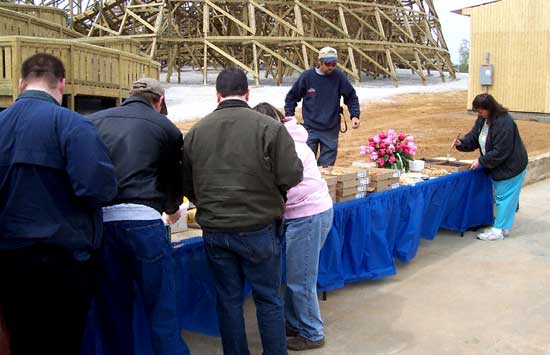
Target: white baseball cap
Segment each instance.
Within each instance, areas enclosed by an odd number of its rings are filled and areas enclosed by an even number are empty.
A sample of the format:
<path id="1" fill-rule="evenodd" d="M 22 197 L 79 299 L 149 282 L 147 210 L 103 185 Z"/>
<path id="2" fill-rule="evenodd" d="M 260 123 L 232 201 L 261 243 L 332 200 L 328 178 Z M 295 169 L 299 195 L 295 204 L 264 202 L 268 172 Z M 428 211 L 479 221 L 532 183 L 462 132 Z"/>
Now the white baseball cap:
<path id="1" fill-rule="evenodd" d="M 319 52 L 319 60 L 320 60 L 326 63 L 337 62 L 338 60 L 337 50 L 331 47 L 323 47 Z"/>

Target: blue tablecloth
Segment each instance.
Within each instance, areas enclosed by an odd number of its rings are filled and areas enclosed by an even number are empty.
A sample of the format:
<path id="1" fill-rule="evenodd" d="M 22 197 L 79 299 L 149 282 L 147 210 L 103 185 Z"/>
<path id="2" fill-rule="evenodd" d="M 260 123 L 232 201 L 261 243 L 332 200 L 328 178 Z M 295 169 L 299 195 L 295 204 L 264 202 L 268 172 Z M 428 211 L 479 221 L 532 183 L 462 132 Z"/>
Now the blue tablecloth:
<path id="1" fill-rule="evenodd" d="M 419 183 L 414 186 L 403 186 L 397 189 L 369 195 L 365 198 L 334 204 L 334 224 L 321 252 L 318 281 L 318 290 L 328 291 L 343 287 L 345 283 L 368 279 L 379 279 L 396 274 L 395 258 L 406 263 L 415 257 L 421 238 L 433 240 L 439 228 L 462 232 L 473 227 L 492 224 L 493 216 L 491 179 L 481 170 L 457 173 Z M 179 312 L 182 328 L 210 335 L 218 335 L 215 307 L 215 294 L 200 237 L 182 242 L 174 252 L 178 270 Z"/>
<path id="2" fill-rule="evenodd" d="M 462 232 L 473 227 L 492 224 L 493 216 L 491 179 L 480 170 L 457 173 L 419 183 L 415 186 L 405 186 L 392 190 L 369 195 L 365 198 L 334 204 L 334 223 L 320 256 L 318 287 L 319 291 L 328 291 L 343 287 L 347 283 L 368 279 L 379 279 L 396 274 L 395 257 L 405 263 L 415 257 L 421 238 L 433 240 L 439 228 Z M 182 329 L 209 335 L 219 335 L 215 304 L 215 292 L 201 238 L 197 237 L 174 244 L 174 256 L 177 270 L 178 316 Z M 87 342 L 93 341 L 98 342 L 97 336 L 92 333 L 87 335 Z M 143 335 L 143 328 L 135 332 Z M 134 322 L 134 327 L 139 327 L 138 322 Z M 99 354 L 96 350 L 88 354 Z"/>

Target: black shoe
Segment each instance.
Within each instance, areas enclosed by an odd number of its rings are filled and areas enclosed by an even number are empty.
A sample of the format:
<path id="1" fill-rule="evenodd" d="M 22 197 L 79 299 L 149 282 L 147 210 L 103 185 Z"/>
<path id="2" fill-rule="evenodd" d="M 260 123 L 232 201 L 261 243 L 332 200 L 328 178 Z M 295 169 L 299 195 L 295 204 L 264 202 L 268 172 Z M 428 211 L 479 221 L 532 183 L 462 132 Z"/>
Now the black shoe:
<path id="1" fill-rule="evenodd" d="M 315 341 L 310 340 L 298 335 L 298 336 L 291 338 L 287 340 L 287 349 L 297 351 L 301 351 L 311 349 L 319 348 L 324 346 L 325 342 L 325 338 Z"/>
<path id="2" fill-rule="evenodd" d="M 287 327 L 285 327 L 286 332 L 286 336 L 289 337 L 294 337 L 298 336 L 298 331 L 295 330 L 291 328 Z"/>

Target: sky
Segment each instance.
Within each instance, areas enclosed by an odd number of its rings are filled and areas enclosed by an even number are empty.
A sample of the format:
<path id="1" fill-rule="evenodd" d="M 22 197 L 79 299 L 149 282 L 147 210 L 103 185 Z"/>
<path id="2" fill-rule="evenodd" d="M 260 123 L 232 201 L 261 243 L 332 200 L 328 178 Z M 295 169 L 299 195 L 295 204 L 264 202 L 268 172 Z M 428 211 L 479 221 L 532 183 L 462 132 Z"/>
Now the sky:
<path id="1" fill-rule="evenodd" d="M 451 11 L 458 9 L 483 3 L 489 2 L 491 0 L 434 0 L 434 5 L 439 16 L 442 27 L 444 37 L 448 45 L 453 63 L 458 63 L 459 59 L 458 49 L 462 40 L 465 39 L 470 40 L 470 18 L 468 17 L 452 13 Z"/>

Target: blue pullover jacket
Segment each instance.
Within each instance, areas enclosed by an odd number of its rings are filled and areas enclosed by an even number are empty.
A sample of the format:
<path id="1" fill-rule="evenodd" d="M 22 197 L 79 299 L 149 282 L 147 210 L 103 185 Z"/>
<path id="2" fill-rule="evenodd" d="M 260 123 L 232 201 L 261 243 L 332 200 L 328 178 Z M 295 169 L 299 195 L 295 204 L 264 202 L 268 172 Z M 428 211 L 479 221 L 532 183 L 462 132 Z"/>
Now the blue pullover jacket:
<path id="1" fill-rule="evenodd" d="M 294 116 L 296 107 L 298 102 L 303 99 L 302 106 L 302 115 L 304 122 L 304 126 L 308 129 L 312 129 L 318 131 L 335 131 L 339 128 L 340 116 L 340 99 L 343 97 L 350 113 L 350 117 L 360 117 L 360 108 L 358 99 L 355 90 L 343 72 L 339 70 L 335 70 L 329 75 L 319 75 L 314 67 L 303 72 L 288 93 L 285 100 L 285 116 Z"/>
<path id="2" fill-rule="evenodd" d="M 92 250 L 98 247 L 101 239 L 102 223 L 100 204 L 110 200 L 116 193 L 116 179 L 107 149 L 99 137 L 96 128 L 80 115 L 62 107 L 48 94 L 41 91 L 29 90 L 22 93 L 14 104 L 0 113 L 0 250 L 27 247 L 39 243 L 54 245 L 73 252 Z"/>

